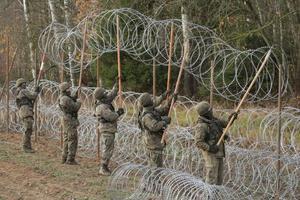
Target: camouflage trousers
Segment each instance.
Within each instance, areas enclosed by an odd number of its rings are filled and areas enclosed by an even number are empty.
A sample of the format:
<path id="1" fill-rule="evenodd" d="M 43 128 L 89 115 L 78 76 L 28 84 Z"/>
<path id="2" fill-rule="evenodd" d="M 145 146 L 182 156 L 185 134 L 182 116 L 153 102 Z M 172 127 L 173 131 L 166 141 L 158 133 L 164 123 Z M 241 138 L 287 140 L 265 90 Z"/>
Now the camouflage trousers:
<path id="1" fill-rule="evenodd" d="M 25 117 L 27 118 L 23 118 L 22 121 L 23 129 L 25 130 L 23 134 L 23 136 L 22 145 L 23 149 L 32 149 L 31 142 L 31 138 L 33 127 L 33 121 L 34 123 L 33 117 Z"/>
<path id="2" fill-rule="evenodd" d="M 114 133 L 106 132 L 102 132 L 101 135 L 100 142 L 101 154 L 101 158 L 100 165 L 108 165 L 111 158 L 113 154 L 114 146 L 115 135 Z"/>
<path id="3" fill-rule="evenodd" d="M 163 150 L 156 150 L 148 149 L 148 166 L 153 167 L 163 167 Z"/>
<path id="4" fill-rule="evenodd" d="M 63 120 L 63 149 L 62 156 L 64 160 L 68 160 L 71 161 L 75 160 L 76 152 L 77 152 L 78 140 L 77 125 L 73 122 L 69 120 Z"/>
<path id="5" fill-rule="evenodd" d="M 223 163 L 223 157 L 217 157 L 213 155 L 209 155 L 211 154 L 209 153 L 204 152 L 203 155 L 205 161 L 205 165 L 206 175 L 205 182 L 209 184 L 220 185 L 222 185 L 223 179 L 223 172 L 224 168 Z"/>

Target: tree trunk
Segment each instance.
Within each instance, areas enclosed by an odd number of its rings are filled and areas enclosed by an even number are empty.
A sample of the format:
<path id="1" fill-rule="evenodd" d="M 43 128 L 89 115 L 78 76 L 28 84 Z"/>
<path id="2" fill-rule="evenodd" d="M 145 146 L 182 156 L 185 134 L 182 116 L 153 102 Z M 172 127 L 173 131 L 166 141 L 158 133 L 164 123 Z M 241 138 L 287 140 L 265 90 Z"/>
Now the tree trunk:
<path id="1" fill-rule="evenodd" d="M 26 30 L 28 39 L 29 50 L 30 62 L 31 69 L 32 75 L 34 80 L 36 80 L 35 62 L 34 55 L 33 38 L 33 33 L 32 29 L 30 25 L 30 18 L 29 13 L 30 15 L 29 9 L 28 11 L 29 4 L 28 0 L 23 0 L 23 4 L 24 14 Z"/>
<path id="2" fill-rule="evenodd" d="M 184 55 L 185 55 L 183 58 L 184 65 L 186 70 L 184 72 L 184 91 L 186 95 L 190 96 L 190 97 L 194 95 L 194 91 L 193 76 L 189 73 L 188 73 L 190 66 L 189 67 L 190 46 L 189 39 L 190 31 L 188 25 L 187 6 L 185 2 L 182 2 L 181 12 L 182 20 L 183 39 L 184 45 L 186 52 Z"/>
<path id="3" fill-rule="evenodd" d="M 73 27 L 73 1 L 71 0 L 64 0 L 64 7 L 65 21 L 68 31 L 70 31 Z M 68 52 L 69 66 L 70 72 L 69 70 L 71 82 L 73 87 L 75 86 L 75 76 L 73 68 L 72 57 L 72 47 L 70 43 L 68 43 Z"/>

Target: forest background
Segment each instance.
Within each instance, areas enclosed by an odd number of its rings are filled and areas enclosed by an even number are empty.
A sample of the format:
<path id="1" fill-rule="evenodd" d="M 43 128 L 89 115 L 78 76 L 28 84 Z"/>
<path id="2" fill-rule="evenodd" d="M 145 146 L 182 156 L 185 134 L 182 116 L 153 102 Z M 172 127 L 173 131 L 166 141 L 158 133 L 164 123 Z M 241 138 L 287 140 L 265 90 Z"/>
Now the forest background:
<path id="1" fill-rule="evenodd" d="M 214 31 L 225 41 L 236 48 L 241 50 L 258 48 L 264 46 L 273 46 L 279 50 L 277 57 L 282 58 L 278 62 L 288 69 L 290 78 L 287 94 L 293 97 L 300 96 L 300 0 L 178 0 L 52 0 L 0 0 L 0 7 L 0 84 L 5 78 L 7 61 L 13 59 L 13 50 L 18 49 L 15 61 L 15 66 L 11 74 L 11 79 L 22 77 L 32 81 L 32 69 L 41 62 L 41 53 L 38 48 L 38 39 L 41 31 L 52 22 L 57 22 L 70 25 L 75 25 L 87 15 L 95 11 L 99 12 L 103 10 L 126 7 L 135 9 L 144 14 L 158 20 L 167 19 L 181 19 L 185 14 L 189 22 L 206 26 Z M 125 91 L 152 92 L 152 66 L 148 66 L 135 60 L 121 52 L 122 73 Z M 117 53 L 111 53 L 100 56 L 100 79 L 104 87 L 111 87 L 117 75 Z M 207 96 L 208 92 L 189 74 L 185 72 L 181 93 L 195 99 Z M 167 67 L 157 66 L 157 92 L 160 93 L 166 89 Z M 83 84 L 89 86 L 96 86 L 96 63 L 93 63 L 84 73 Z M 47 79 L 59 81 L 59 68 L 47 60 L 46 68 L 51 69 L 44 75 Z M 172 82 L 174 83 L 178 73 L 178 68 L 172 67 Z M 8 58 L 7 51 L 8 45 L 11 51 Z M 285 56 L 283 58 L 280 52 L 284 52 Z"/>

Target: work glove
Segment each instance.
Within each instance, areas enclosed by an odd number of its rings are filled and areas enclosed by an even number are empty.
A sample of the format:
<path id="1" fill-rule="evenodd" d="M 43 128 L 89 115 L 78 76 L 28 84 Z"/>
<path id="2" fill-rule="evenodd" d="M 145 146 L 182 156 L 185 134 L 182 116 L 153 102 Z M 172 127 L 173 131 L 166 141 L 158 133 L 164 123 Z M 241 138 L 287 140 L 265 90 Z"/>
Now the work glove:
<path id="1" fill-rule="evenodd" d="M 161 119 L 167 124 L 167 125 L 171 123 L 171 118 L 166 116 Z"/>
<path id="2" fill-rule="evenodd" d="M 35 92 L 40 93 L 41 89 L 41 87 L 40 86 L 36 86 L 35 88 Z"/>
<path id="3" fill-rule="evenodd" d="M 235 121 L 236 120 L 238 116 L 238 112 L 234 112 L 230 114 L 228 118 L 228 122 L 233 116 L 233 121 Z"/>
<path id="4" fill-rule="evenodd" d="M 169 90 L 165 91 L 162 95 L 163 99 L 165 99 L 169 94 L 170 96 L 171 91 L 172 90 Z"/>
<path id="5" fill-rule="evenodd" d="M 125 113 L 123 108 L 119 108 L 117 111 L 117 114 L 120 116 L 124 114 Z"/>
<path id="6" fill-rule="evenodd" d="M 228 143 L 230 141 L 230 137 L 227 135 L 225 135 L 224 137 L 224 141 L 225 139 Z"/>
<path id="7" fill-rule="evenodd" d="M 213 153 L 217 153 L 219 151 L 219 147 L 216 145 L 210 145 L 209 148 L 208 152 Z"/>

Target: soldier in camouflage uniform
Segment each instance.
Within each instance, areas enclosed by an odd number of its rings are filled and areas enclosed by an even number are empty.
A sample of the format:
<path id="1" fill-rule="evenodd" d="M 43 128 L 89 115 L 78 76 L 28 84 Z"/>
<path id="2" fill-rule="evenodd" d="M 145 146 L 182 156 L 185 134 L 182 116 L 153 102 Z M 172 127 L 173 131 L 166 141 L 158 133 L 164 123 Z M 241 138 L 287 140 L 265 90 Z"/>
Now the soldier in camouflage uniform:
<path id="1" fill-rule="evenodd" d="M 35 91 L 31 91 L 26 88 L 26 83 L 25 79 L 21 78 L 16 81 L 16 88 L 17 86 L 16 93 L 16 103 L 19 110 L 18 112 L 23 125 L 23 129 L 24 129 L 22 145 L 24 152 L 29 153 L 34 153 L 34 150 L 32 149 L 31 142 L 32 129 L 34 121 L 33 114 L 33 107 L 35 100 L 37 97 L 40 90 L 39 86 L 35 88 Z"/>
<path id="2" fill-rule="evenodd" d="M 154 103 L 152 98 L 149 93 L 143 93 L 139 99 L 140 103 L 143 107 L 143 112 L 141 118 L 141 122 L 142 131 L 145 132 L 146 136 L 145 144 L 148 151 L 148 165 L 152 167 L 163 167 L 163 162 L 162 153 L 165 145 L 161 143 L 163 133 L 167 126 L 171 122 L 171 118 L 167 117 L 168 112 L 170 104 L 170 100 L 164 105 L 158 107 L 154 107 Z"/>
<path id="3" fill-rule="evenodd" d="M 77 153 L 78 140 L 78 136 L 77 127 L 79 126 L 78 113 L 79 110 L 81 106 L 81 101 L 80 103 L 77 99 L 77 91 L 74 91 L 71 95 L 70 84 L 66 82 L 64 82 L 59 85 L 59 88 L 61 93 L 59 97 L 59 106 L 63 113 L 63 132 L 64 134 L 63 139 L 64 143 L 63 144 L 62 163 L 68 164 L 70 165 L 74 165 L 79 164 L 75 161 L 76 151 Z"/>
<path id="4" fill-rule="evenodd" d="M 237 113 L 233 113 L 229 116 L 228 121 L 226 120 L 219 119 L 213 116 L 213 110 L 207 102 L 203 101 L 196 106 L 197 113 L 198 111 L 199 116 L 197 124 L 194 129 L 195 141 L 196 145 L 202 152 L 203 157 L 205 161 L 206 177 L 205 181 L 210 184 L 221 185 L 223 180 L 223 159 L 225 156 L 225 148 L 224 141 L 221 142 L 219 146 L 217 146 L 217 143 L 223 133 L 223 129 L 227 126 L 227 124 L 231 117 L 234 117 L 234 121 L 237 117 Z M 224 139 L 229 141 L 229 136 L 225 135 Z"/>
<path id="5" fill-rule="evenodd" d="M 112 102 L 117 95 L 117 88 L 115 84 L 111 92 L 106 91 L 105 89 L 100 87 L 95 89 L 94 93 L 94 97 L 96 101 L 96 105 L 95 114 L 99 122 L 99 128 L 101 136 L 100 140 L 101 154 L 101 158 L 100 165 L 99 174 L 107 176 L 111 174 L 111 173 L 108 167 L 111 158 L 113 154 L 114 146 L 115 133 L 117 132 L 117 121 L 120 116 L 124 113 L 124 109 L 120 108 L 116 111 L 112 104 Z"/>

